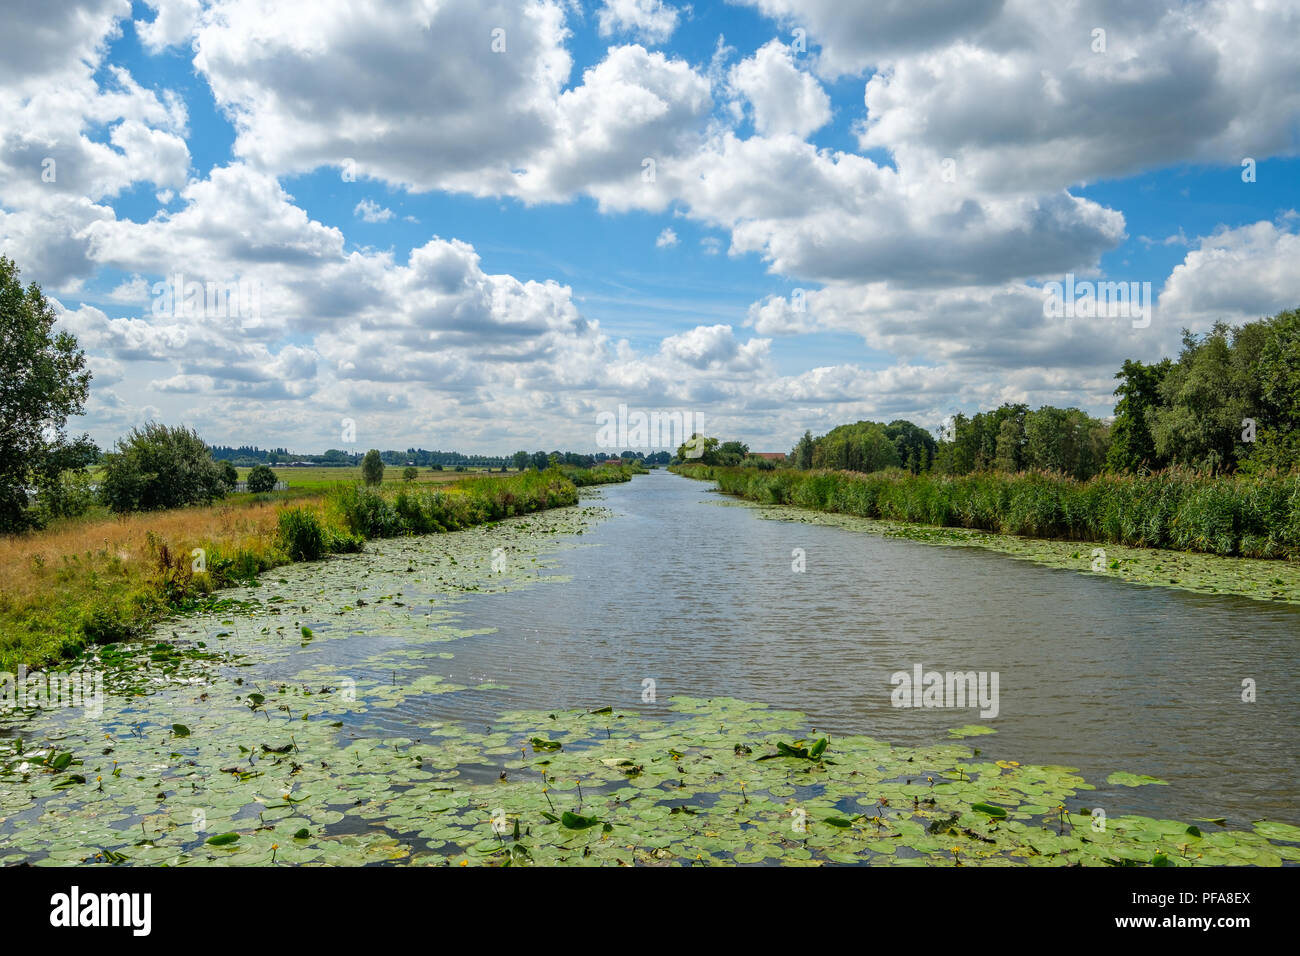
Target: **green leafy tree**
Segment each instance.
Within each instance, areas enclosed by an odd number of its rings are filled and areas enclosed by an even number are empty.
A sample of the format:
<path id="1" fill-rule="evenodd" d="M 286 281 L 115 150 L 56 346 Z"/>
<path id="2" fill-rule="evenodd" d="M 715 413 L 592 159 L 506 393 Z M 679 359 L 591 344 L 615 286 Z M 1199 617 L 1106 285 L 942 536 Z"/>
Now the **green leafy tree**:
<path id="1" fill-rule="evenodd" d="M 1225 323 L 1217 323 L 1201 338 L 1184 329 L 1182 352 L 1160 384 L 1161 406 L 1153 410 L 1152 432 L 1157 454 L 1173 463 L 1211 470 L 1230 470 L 1249 450 L 1239 447 L 1243 419 L 1261 407 L 1259 383 L 1253 380 L 1252 361 L 1244 342 L 1236 349 L 1236 338 L 1259 344 L 1259 329 L 1234 330 Z"/>
<path id="2" fill-rule="evenodd" d="M 1107 468 L 1113 471 L 1135 471 L 1144 466 L 1155 469 L 1168 464 L 1157 452 L 1151 429 L 1154 411 L 1160 405 L 1160 385 L 1170 369 L 1170 361 L 1165 359 L 1160 362 L 1149 365 L 1133 360 L 1125 360 L 1121 369 L 1114 377 L 1120 381 L 1114 392 L 1119 398 L 1114 410 L 1115 416 L 1111 431 L 1111 442 L 1106 461 Z"/>
<path id="3" fill-rule="evenodd" d="M 794 469 L 807 470 L 812 467 L 812 458 L 814 446 L 814 440 L 810 431 L 806 431 L 795 445 L 790 455 L 790 459 Z"/>
<path id="4" fill-rule="evenodd" d="M 720 443 L 719 439 L 705 436 L 697 432 L 677 448 L 677 457 L 684 462 L 696 462 L 707 465 L 717 465 L 717 457 L 716 452 Z"/>
<path id="5" fill-rule="evenodd" d="M 885 434 L 895 445 L 901 462 L 914 474 L 931 470 L 936 449 L 936 441 L 929 431 L 905 420 L 894 420 L 885 427 Z"/>
<path id="6" fill-rule="evenodd" d="M 1249 417 L 1256 419 L 1258 432 L 1254 443 L 1249 452 L 1249 463 L 1253 469 L 1274 468 L 1285 471 L 1300 468 L 1300 309 L 1280 313 L 1263 324 L 1266 333 L 1258 350 L 1258 360 L 1253 374 L 1259 386 L 1259 410 Z"/>
<path id="7" fill-rule="evenodd" d="M 408 466 L 402 470 L 402 477 L 404 481 L 409 482 L 414 481 L 418 476 L 418 469 L 414 467 Z"/>
<path id="8" fill-rule="evenodd" d="M 54 334 L 55 313 L 35 283 L 23 289 L 15 262 L 0 256 L 0 392 L 0 534 L 21 531 L 39 520 L 29 508 L 29 487 L 52 494 L 67 470 L 79 471 L 96 458 L 97 451 L 87 435 L 69 442 L 64 430 L 67 418 L 82 414 L 91 376 L 75 338 L 65 330 Z"/>
<path id="9" fill-rule="evenodd" d="M 275 472 L 268 465 L 257 465 L 251 469 L 246 480 L 247 490 L 252 493 L 264 493 L 273 490 L 278 478 Z"/>
<path id="10" fill-rule="evenodd" d="M 728 441 L 720 444 L 716 451 L 716 463 L 725 466 L 735 466 L 740 464 L 750 453 L 747 445 L 738 441 Z"/>
<path id="11" fill-rule="evenodd" d="M 812 459 L 813 468 L 840 469 L 864 472 L 872 472 L 894 467 L 901 467 L 902 463 L 897 447 L 887 434 L 884 426 L 876 422 L 860 421 L 853 424 L 839 426 L 815 440 Z"/>
<path id="12" fill-rule="evenodd" d="M 119 513 L 180 507 L 192 504 L 210 502 L 225 495 L 223 471 L 212 458 L 209 448 L 193 430 L 151 422 L 134 429 L 117 443 L 116 450 L 105 456 L 100 489 L 101 498 L 112 511 Z"/>
<path id="13" fill-rule="evenodd" d="M 230 461 L 222 459 L 217 462 L 220 473 L 221 480 L 227 493 L 234 492 L 238 479 L 238 472 L 235 466 Z"/>
<path id="14" fill-rule="evenodd" d="M 512 457 L 512 462 L 516 471 L 524 471 L 529 465 L 531 455 L 527 451 L 521 450 L 514 453 Z"/>
<path id="15" fill-rule="evenodd" d="M 382 483 L 384 474 L 385 466 L 379 451 L 371 448 L 365 455 L 362 462 L 362 476 L 366 485 L 378 485 Z"/>

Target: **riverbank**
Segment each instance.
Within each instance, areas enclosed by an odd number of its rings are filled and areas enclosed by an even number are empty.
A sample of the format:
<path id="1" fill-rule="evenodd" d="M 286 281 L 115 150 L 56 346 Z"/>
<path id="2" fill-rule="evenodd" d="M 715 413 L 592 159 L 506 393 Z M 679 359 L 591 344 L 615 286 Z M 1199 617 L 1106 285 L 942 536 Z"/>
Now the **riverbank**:
<path id="1" fill-rule="evenodd" d="M 461 664 L 463 641 L 487 636 L 466 626 L 466 608 L 501 592 L 577 587 L 555 571 L 558 550 L 586 547 L 586 532 L 605 512 L 587 507 L 547 511 L 442 535 L 388 539 L 315 567 L 298 565 L 223 595 L 223 606 L 179 618 L 133 644 L 91 649 L 80 664 L 104 672 L 102 710 L 89 721 L 74 711 L 37 707 L 10 716 L 15 735 L 0 740 L 0 864 L 75 865 L 638 865 L 671 866 L 782 864 L 1125 866 L 1278 865 L 1300 861 L 1300 827 L 1205 808 L 1205 820 L 1133 814 L 1132 789 L 1164 788 L 1144 767 L 1123 765 L 1092 781 L 1068 767 L 1017 761 L 984 726 L 964 725 L 917 746 L 893 746 L 875 736 L 826 734 L 804 713 L 723 697 L 644 700 L 637 682 L 629 703 L 573 709 L 502 709 L 478 721 L 462 716 L 501 685 Z"/>
<path id="2" fill-rule="evenodd" d="M 781 473 L 675 465 L 669 470 L 688 478 L 717 481 L 720 490 L 753 504 L 764 518 L 828 525 L 931 544 L 983 548 L 1046 566 L 1114 577 L 1129 583 L 1300 604 L 1300 561 L 1228 556 L 1152 547 L 1139 547 L 1110 540 L 1063 540 L 860 515 L 837 510 L 864 506 L 864 498 L 825 492 L 843 485 L 864 484 L 875 476 L 858 476 L 841 473 L 786 473 L 790 476 L 773 483 L 763 477 Z M 799 491 L 802 481 L 813 477 L 834 479 L 821 484 L 823 498 Z M 916 481 L 919 476 L 877 478 L 882 483 Z M 776 503 L 773 498 L 796 499 L 804 504 Z M 882 509 L 889 514 L 893 506 L 885 504 Z M 880 513 L 882 504 L 870 509 Z M 1158 517 L 1148 523 L 1158 526 Z M 883 494 L 873 500 L 887 500 Z"/>
<path id="3" fill-rule="evenodd" d="M 221 589 L 253 581 L 261 573 L 292 562 L 360 550 L 367 539 L 451 530 L 578 502 L 578 485 L 629 481 L 632 468 L 601 467 L 594 469 L 557 469 L 498 477 L 473 477 L 422 488 L 388 487 L 380 491 L 342 483 L 320 495 L 296 498 L 288 504 L 241 502 L 67 523 L 46 532 L 0 538 L 0 672 L 35 667 L 71 657 L 87 645 L 129 639 L 165 615 L 204 606 Z"/>

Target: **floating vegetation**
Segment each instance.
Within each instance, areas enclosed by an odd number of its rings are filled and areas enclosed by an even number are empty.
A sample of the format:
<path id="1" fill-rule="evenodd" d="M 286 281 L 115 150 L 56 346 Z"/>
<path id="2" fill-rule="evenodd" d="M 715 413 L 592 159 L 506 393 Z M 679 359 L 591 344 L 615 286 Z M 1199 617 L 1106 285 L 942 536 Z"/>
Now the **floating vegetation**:
<path id="1" fill-rule="evenodd" d="M 739 700 L 675 698 L 663 720 L 621 713 L 513 711 L 484 732 L 450 723 L 430 729 L 426 738 L 338 739 L 330 708 L 314 708 L 306 721 L 258 723 L 245 707 L 217 706 L 202 727 L 180 742 L 155 723 L 143 722 L 131 733 L 106 735 L 107 747 L 70 752 L 26 751 L 15 738 L 0 742 L 0 817 L 21 820 L 7 838 L 3 862 L 265 865 L 395 863 L 472 864 L 683 865 L 745 863 L 943 865 L 971 865 L 1272 865 L 1300 861 L 1300 827 L 1260 822 L 1253 829 L 1114 815 L 1097 829 L 1085 793 L 1092 788 L 1070 768 L 989 762 L 956 742 L 904 749 L 864 736 L 796 738 L 805 716 Z M 61 774 L 74 764 L 85 769 L 70 787 Z"/>
<path id="2" fill-rule="evenodd" d="M 600 704 L 584 710 L 511 710 L 484 723 L 430 722 L 395 736 L 385 716 L 426 696 L 469 690 L 431 669 L 452 656 L 453 641 L 475 632 L 455 627 L 451 606 L 469 592 L 549 585 L 548 557 L 604 512 L 588 507 L 546 512 L 449 535 L 379 541 L 366 554 L 283 570 L 284 578 L 240 590 L 187 619 L 166 622 L 146 641 L 96 647 L 78 664 L 105 670 L 103 713 L 92 719 L 73 710 L 12 712 L 0 737 L 0 862 L 51 865 L 737 865 L 1278 865 L 1300 861 L 1300 826 L 1224 819 L 1187 822 L 1122 815 L 1115 793 L 1108 795 L 1104 828 L 1096 829 L 1088 783 L 1073 768 L 991 760 L 965 741 L 990 729 L 967 724 L 931 746 L 897 747 L 870 737 L 814 733 L 806 715 L 739 700 L 678 697 L 635 712 Z M 1125 771 L 1110 777 L 1115 786 L 1160 782 Z"/>

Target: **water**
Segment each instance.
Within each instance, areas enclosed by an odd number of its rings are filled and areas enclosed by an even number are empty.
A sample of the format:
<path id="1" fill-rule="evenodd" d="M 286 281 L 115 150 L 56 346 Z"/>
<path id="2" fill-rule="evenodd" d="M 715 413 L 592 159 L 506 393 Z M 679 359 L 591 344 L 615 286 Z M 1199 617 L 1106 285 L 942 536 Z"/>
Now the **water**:
<path id="1" fill-rule="evenodd" d="M 385 718 L 404 733 L 430 719 L 490 720 L 503 709 L 603 706 L 655 712 L 641 701 L 644 680 L 653 679 L 659 700 L 675 694 L 739 697 L 806 712 L 820 732 L 866 734 L 904 745 L 942 740 L 947 728 L 982 723 L 999 732 L 970 741 L 989 757 L 1077 767 L 1099 789 L 1085 800 L 1108 811 L 1185 818 L 1224 816 L 1236 826 L 1264 818 L 1300 824 L 1296 797 L 1300 716 L 1300 608 L 1133 585 L 1034 565 L 978 549 L 937 547 L 826 526 L 767 520 L 711 490 L 711 485 L 659 472 L 599 492 L 614 515 L 556 555 L 555 571 L 572 581 L 469 599 L 457 626 L 497 630 L 447 645 L 456 655 L 435 669 L 459 682 L 501 682 L 510 689 L 459 693 L 408 701 Z M 973 709 L 893 708 L 890 676 L 920 663 L 926 670 L 998 672 L 1000 713 L 990 720 Z M 1120 770 L 1157 776 L 1170 786 L 1109 787 L 1106 776 Z M 1240 699 L 1246 677 L 1259 685 L 1256 703 Z M 806 551 L 806 572 L 791 571 L 794 548 Z"/>

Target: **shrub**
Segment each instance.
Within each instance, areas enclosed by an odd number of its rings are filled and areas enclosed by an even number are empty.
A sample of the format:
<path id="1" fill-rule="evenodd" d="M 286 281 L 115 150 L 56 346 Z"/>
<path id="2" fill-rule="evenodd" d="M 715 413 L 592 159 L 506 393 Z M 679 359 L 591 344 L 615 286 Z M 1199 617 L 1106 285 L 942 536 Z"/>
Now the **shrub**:
<path id="1" fill-rule="evenodd" d="M 251 469 L 246 481 L 247 490 L 251 493 L 263 493 L 273 490 L 278 480 L 276 473 L 268 466 L 260 464 Z"/>
<path id="2" fill-rule="evenodd" d="M 408 466 L 403 469 L 402 476 L 404 480 L 409 482 L 415 480 L 418 475 L 418 469 L 414 467 Z"/>
<path id="3" fill-rule="evenodd" d="M 212 459 L 209 449 L 194 431 L 181 427 L 173 428 L 149 421 L 142 429 L 134 429 L 117 444 L 117 450 L 105 456 L 100 489 L 100 497 L 111 510 L 118 513 L 172 508 L 199 503 L 208 503 L 226 493 L 221 470 Z"/>
<path id="4" fill-rule="evenodd" d="M 317 560 L 329 550 L 327 536 L 318 516 L 314 511 L 301 507 L 282 510 L 279 514 L 278 536 L 289 558 L 294 561 Z"/>

